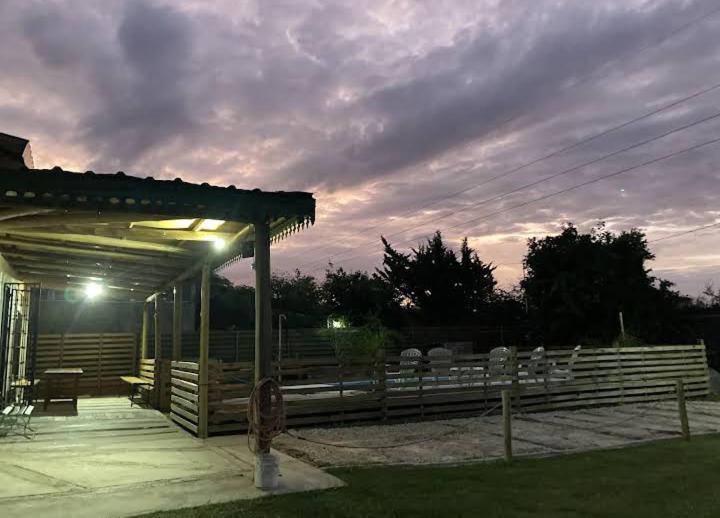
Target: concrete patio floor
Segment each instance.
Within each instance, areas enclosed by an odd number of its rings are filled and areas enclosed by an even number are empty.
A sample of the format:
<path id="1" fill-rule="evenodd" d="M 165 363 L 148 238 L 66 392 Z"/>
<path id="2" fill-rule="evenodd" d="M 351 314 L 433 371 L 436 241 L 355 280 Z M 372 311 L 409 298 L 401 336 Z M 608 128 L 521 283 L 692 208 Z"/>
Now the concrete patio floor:
<path id="1" fill-rule="evenodd" d="M 69 404 L 55 403 L 46 412 L 38 411 L 30 423 L 37 433 L 30 439 L 17 435 L 0 438 L 0 516 L 66 517 L 119 517 L 262 496 L 268 493 L 255 489 L 252 481 L 253 461 L 244 436 L 217 437 L 204 441 L 195 438 L 172 423 L 162 414 L 154 410 L 132 407 L 126 398 L 79 399 L 77 415 Z M 341 486 L 340 480 L 316 468 L 281 453 L 281 473 L 279 493 L 322 489 Z"/>
<path id="2" fill-rule="evenodd" d="M 284 435 L 273 441 L 277 448 L 322 467 L 385 465 L 455 464 L 500 459 L 504 454 L 502 419 L 499 415 L 396 424 L 290 430 L 309 440 L 353 446 L 349 448 L 322 445 Z M 674 400 L 655 403 L 638 404 L 527 414 L 514 414 L 512 420 L 514 456 L 548 456 L 599 449 L 618 448 L 638 443 L 681 436 L 677 405 Z M 720 433 L 720 401 L 687 401 L 691 435 Z M 362 448 L 366 446 L 399 445 L 391 448 Z"/>

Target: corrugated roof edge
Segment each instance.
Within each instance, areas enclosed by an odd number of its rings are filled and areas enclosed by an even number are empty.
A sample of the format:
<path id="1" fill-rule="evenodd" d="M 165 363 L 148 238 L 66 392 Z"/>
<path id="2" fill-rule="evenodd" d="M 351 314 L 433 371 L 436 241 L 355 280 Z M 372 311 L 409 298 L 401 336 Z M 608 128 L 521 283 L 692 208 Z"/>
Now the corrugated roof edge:
<path id="1" fill-rule="evenodd" d="M 67 171 L 57 167 L 51 169 L 28 169 L 16 170 L 0 168 L 0 200 L 4 199 L 9 203 L 56 207 L 81 207 L 100 210 L 121 210 L 178 216 L 182 215 L 243 222 L 250 222 L 261 219 L 293 218 L 315 222 L 315 200 L 312 193 L 297 191 L 293 192 L 238 189 L 234 186 L 222 187 L 186 182 L 178 178 L 171 180 L 163 180 L 150 177 L 143 178 L 127 175 L 123 171 L 113 174 L 103 174 L 90 171 L 83 173 Z"/>

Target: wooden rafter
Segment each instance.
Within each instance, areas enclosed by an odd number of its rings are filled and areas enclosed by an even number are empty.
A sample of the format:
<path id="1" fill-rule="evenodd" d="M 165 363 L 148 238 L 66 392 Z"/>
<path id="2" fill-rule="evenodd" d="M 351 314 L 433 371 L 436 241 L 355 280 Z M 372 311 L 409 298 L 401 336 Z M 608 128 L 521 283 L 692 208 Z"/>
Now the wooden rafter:
<path id="1" fill-rule="evenodd" d="M 20 233 L 7 233 L 12 237 L 23 237 L 46 241 L 58 241 L 111 247 L 118 248 L 127 248 L 153 252 L 157 252 L 173 254 L 187 255 L 191 253 L 190 251 L 181 247 L 145 241 L 115 238 L 92 234 L 87 234 L 57 233 L 37 231 L 24 231 Z"/>

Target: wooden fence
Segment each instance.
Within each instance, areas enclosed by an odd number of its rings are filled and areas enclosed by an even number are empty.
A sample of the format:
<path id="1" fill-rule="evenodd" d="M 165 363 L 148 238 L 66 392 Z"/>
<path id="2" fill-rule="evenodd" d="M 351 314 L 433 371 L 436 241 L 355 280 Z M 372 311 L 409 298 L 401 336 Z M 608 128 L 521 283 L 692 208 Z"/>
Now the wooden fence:
<path id="1" fill-rule="evenodd" d="M 131 333 L 106 333 L 104 334 L 42 334 L 38 336 L 36 363 L 36 378 L 42 379 L 42 374 L 45 369 L 56 367 L 78 367 L 84 370 L 79 382 L 80 395 L 117 395 L 127 393 L 127 387 L 120 380 L 120 376 L 135 373 L 136 353 L 136 335 Z"/>
<path id="2" fill-rule="evenodd" d="M 197 363 L 180 361 L 171 361 L 171 380 L 170 415 L 172 420 L 183 427 L 197 434 L 199 422 L 199 396 L 198 373 L 199 367 Z"/>
<path id="3" fill-rule="evenodd" d="M 707 364 L 704 345 L 638 347 L 548 351 L 542 356 L 527 352 L 514 352 L 507 361 L 491 359 L 489 354 L 456 355 L 446 359 L 425 356 L 412 360 L 395 356 L 379 357 L 371 361 L 342 363 L 333 357 L 275 362 L 276 375 L 281 381 L 286 406 L 287 424 L 293 426 L 380 420 L 416 419 L 434 416 L 471 415 L 495 409 L 499 405 L 501 390 L 511 388 L 516 411 L 527 412 L 674 399 L 676 379 L 683 379 L 687 397 L 707 396 L 709 388 Z M 252 387 L 252 362 L 219 363 L 209 369 L 208 429 L 210 433 L 246 431 L 247 398 Z M 173 394 L 187 398 L 179 403 L 184 411 L 197 408 L 196 399 L 185 397 L 197 394 L 196 385 L 189 374 L 191 370 L 177 374 L 173 369 Z M 196 422 L 181 413 L 179 423 L 194 431 Z"/>
<path id="4" fill-rule="evenodd" d="M 406 347 L 417 347 L 421 349 L 428 349 L 437 345 L 450 344 L 461 349 L 466 353 L 487 352 L 494 347 L 506 345 L 521 345 L 524 341 L 524 334 L 522 328 L 482 327 L 465 326 L 461 327 L 414 327 L 400 328 L 393 333 L 396 343 L 387 353 L 398 353 Z M 335 345 L 339 335 L 353 332 L 352 330 L 319 328 L 299 329 L 283 329 L 281 353 L 278 349 L 278 330 L 274 328 L 272 342 L 273 357 L 277 360 L 278 354 L 284 359 L 324 358 L 335 355 Z M 252 361 L 254 354 L 254 330 L 212 330 L 210 334 L 210 358 L 230 362 L 241 362 Z M 182 358 L 196 360 L 199 349 L 199 333 L 182 333 Z M 166 334 L 161 336 L 162 357 L 169 358 L 172 353 L 172 335 Z"/>

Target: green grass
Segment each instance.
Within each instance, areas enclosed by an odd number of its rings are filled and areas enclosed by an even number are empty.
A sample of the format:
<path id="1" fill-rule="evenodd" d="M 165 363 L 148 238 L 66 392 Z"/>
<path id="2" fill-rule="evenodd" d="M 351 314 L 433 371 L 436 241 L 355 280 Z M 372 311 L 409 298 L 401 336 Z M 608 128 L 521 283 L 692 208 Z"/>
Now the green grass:
<path id="1" fill-rule="evenodd" d="M 240 516 L 250 518 L 317 517 L 501 517 L 505 518 L 524 517 L 618 517 L 649 518 L 686 517 L 699 518 L 720 516 L 720 436 L 695 437 L 689 444 L 678 440 L 664 441 L 636 447 L 551 458 L 517 460 L 511 464 L 495 463 L 454 467 L 376 468 L 336 470 L 332 472 L 348 483 L 348 487 L 334 490 L 278 496 L 148 515 L 154 518 L 220 518 Z"/>

